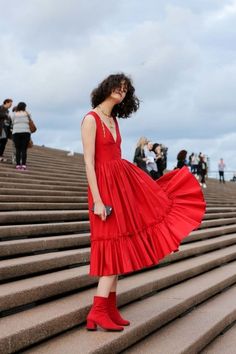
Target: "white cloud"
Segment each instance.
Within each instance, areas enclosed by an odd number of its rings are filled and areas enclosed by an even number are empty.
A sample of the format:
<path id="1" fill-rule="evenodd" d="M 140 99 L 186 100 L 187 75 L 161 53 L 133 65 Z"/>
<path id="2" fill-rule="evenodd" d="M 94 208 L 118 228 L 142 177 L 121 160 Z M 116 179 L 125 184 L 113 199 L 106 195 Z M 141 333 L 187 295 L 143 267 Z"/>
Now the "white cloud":
<path id="1" fill-rule="evenodd" d="M 10 95 L 17 101 L 22 100 L 26 101 L 39 127 L 35 140 L 41 144 L 81 150 L 80 131 L 80 119 L 89 109 L 89 95 L 94 86 L 107 75 L 113 72 L 123 71 L 133 77 L 137 93 L 142 101 L 139 112 L 132 118 L 120 122 L 123 138 L 123 145 L 127 158 L 131 159 L 136 141 L 140 135 L 145 135 L 154 140 L 161 141 L 169 145 L 170 161 L 174 161 L 178 149 L 185 147 L 189 150 L 204 150 L 215 162 L 223 152 L 225 157 L 230 160 L 229 166 L 236 167 L 236 158 L 233 153 L 236 128 L 235 117 L 235 101 L 234 94 L 236 86 L 235 37 L 235 1 L 210 0 L 206 1 L 150 0 L 142 3 L 135 0 L 105 1 L 92 0 L 88 2 L 71 0 L 66 1 L 10 0 L 12 12 L 3 18 L 0 25 L 0 45 L 1 49 L 0 64 L 0 72 L 2 87 L 2 99 Z"/>

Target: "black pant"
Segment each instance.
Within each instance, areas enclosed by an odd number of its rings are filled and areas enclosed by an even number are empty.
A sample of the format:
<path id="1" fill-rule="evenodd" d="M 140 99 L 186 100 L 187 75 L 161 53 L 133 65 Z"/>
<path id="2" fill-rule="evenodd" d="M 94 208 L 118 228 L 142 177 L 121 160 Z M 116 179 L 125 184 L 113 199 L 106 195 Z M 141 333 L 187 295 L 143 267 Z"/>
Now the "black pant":
<path id="1" fill-rule="evenodd" d="M 219 171 L 219 181 L 225 183 L 224 176 L 224 171 Z"/>
<path id="2" fill-rule="evenodd" d="M 191 173 L 196 174 L 197 174 L 198 170 L 198 165 L 194 165 L 196 164 L 192 165 L 191 166 Z"/>
<path id="3" fill-rule="evenodd" d="M 3 139 L 0 139 L 0 157 L 3 156 L 5 149 L 5 145 L 6 147 L 7 141 L 9 139 L 5 138 L 1 138 Z"/>
<path id="4" fill-rule="evenodd" d="M 150 174 L 153 180 L 157 180 L 159 177 L 159 175 L 157 171 L 153 170 L 152 171 L 151 169 Z"/>
<path id="5" fill-rule="evenodd" d="M 205 172 L 200 172 L 200 175 L 201 179 L 200 183 L 205 184 L 205 180 L 206 174 Z"/>
<path id="6" fill-rule="evenodd" d="M 27 148 L 30 138 L 30 133 L 16 133 L 14 134 L 13 135 L 13 139 L 16 149 L 16 164 L 19 165 L 26 165 L 27 155 Z"/>

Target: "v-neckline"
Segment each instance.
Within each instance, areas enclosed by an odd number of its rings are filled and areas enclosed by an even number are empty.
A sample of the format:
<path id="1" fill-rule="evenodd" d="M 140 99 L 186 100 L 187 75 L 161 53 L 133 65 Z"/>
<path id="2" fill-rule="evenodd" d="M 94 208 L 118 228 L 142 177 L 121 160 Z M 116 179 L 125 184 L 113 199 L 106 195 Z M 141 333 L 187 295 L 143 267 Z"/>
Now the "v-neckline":
<path id="1" fill-rule="evenodd" d="M 114 119 L 115 125 L 116 137 L 116 141 L 113 135 L 108 127 L 97 112 L 93 111 L 96 115 L 97 113 L 97 115 L 102 122 L 102 124 L 104 124 L 107 129 L 112 137 L 114 142 L 117 143 L 118 136 L 117 129 L 117 125 L 116 118 Z"/>

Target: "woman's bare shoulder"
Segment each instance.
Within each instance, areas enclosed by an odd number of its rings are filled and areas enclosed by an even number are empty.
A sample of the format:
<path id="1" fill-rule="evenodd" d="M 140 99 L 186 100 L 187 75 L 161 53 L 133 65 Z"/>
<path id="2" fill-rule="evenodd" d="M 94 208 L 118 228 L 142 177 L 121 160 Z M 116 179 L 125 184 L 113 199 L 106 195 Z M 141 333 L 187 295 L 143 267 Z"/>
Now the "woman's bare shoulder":
<path id="1" fill-rule="evenodd" d="M 90 127 L 94 127 L 96 126 L 96 122 L 94 117 L 91 113 L 87 113 L 89 114 L 86 114 L 82 120 L 81 125 L 82 127 L 83 122 L 86 122 L 85 125 Z"/>

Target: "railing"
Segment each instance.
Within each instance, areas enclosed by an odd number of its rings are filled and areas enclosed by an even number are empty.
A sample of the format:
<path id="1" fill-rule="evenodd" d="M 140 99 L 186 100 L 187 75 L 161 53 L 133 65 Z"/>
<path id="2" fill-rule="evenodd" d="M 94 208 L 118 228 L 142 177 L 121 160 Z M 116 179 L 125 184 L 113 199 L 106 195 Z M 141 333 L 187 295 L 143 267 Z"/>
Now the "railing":
<path id="1" fill-rule="evenodd" d="M 226 181 L 228 181 L 232 180 L 233 176 L 236 175 L 236 171 L 224 171 L 224 177 Z M 208 172 L 208 177 L 213 178 L 219 179 L 219 174 L 218 170 L 211 170 L 209 171 Z"/>

